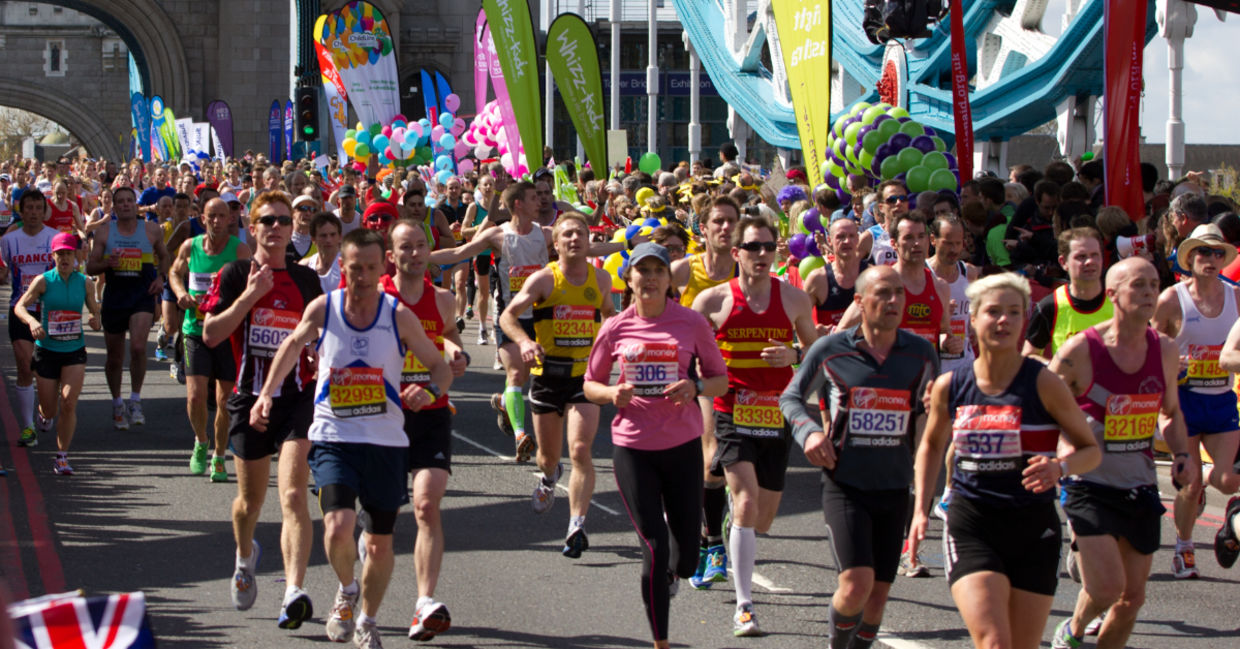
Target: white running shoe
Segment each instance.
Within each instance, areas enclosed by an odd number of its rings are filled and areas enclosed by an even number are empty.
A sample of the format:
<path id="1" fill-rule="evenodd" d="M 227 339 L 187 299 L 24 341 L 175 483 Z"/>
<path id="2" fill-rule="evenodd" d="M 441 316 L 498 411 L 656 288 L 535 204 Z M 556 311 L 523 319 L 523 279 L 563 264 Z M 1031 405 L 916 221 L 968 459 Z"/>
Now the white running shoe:
<path id="1" fill-rule="evenodd" d="M 416 641 L 429 641 L 438 634 L 447 631 L 451 624 L 451 617 L 447 608 L 444 604 L 431 600 L 419 608 L 416 612 L 408 633 L 409 638 Z"/>
<path id="2" fill-rule="evenodd" d="M 360 586 L 358 592 L 351 595 L 338 588 L 330 616 L 326 623 L 326 631 L 328 639 L 334 642 L 346 642 L 354 636 L 356 625 L 354 612 L 360 597 Z"/>
<path id="3" fill-rule="evenodd" d="M 142 410 L 141 401 L 129 401 L 127 404 L 127 411 L 129 422 L 136 426 L 140 426 L 145 424 L 145 417 Z"/>

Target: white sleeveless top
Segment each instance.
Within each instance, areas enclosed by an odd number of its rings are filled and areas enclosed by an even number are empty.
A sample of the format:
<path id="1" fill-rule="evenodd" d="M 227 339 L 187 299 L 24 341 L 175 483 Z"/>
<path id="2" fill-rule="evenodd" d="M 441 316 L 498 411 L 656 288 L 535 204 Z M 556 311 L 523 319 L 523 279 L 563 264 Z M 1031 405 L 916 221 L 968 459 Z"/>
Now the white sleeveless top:
<path id="1" fill-rule="evenodd" d="M 1181 357 L 1189 357 L 1187 373 L 1180 376 L 1180 388 L 1201 394 L 1224 394 L 1232 389 L 1232 374 L 1221 370 L 1219 363 L 1220 354 L 1231 327 L 1237 320 L 1236 302 L 1233 287 L 1224 285 L 1225 301 L 1220 314 L 1213 318 L 1207 318 L 1198 310 L 1185 282 L 1174 284 L 1182 315 L 1180 330 L 1175 340 L 1178 346 Z"/>
<path id="2" fill-rule="evenodd" d="M 398 303 L 394 297 L 383 294 L 374 320 L 363 330 L 350 325 L 344 315 L 344 288 L 327 293 L 325 322 L 316 348 L 319 356 L 314 405 L 314 419 L 308 434 L 310 441 L 320 443 L 362 443 L 393 447 L 408 447 L 399 390 L 405 352 L 397 330 L 395 312 Z"/>
<path id="3" fill-rule="evenodd" d="M 969 301 L 965 292 L 969 283 L 967 276 L 967 269 L 963 262 L 957 261 L 958 279 L 949 283 L 950 291 L 950 300 L 955 301 L 955 308 L 951 314 L 951 334 L 956 337 L 961 338 L 964 344 L 962 353 L 954 356 L 940 350 L 941 371 L 946 372 L 953 371 L 964 365 L 972 363 L 975 357 L 968 337 L 969 325 Z M 927 261 L 927 268 L 934 274 L 933 270 Z M 936 279 L 943 279 L 936 275 Z"/>
<path id="4" fill-rule="evenodd" d="M 869 227 L 868 229 L 872 236 L 871 260 L 873 264 L 890 266 L 895 264 L 898 260 L 896 252 L 892 244 L 891 237 L 882 225 L 876 225 Z"/>
<path id="5" fill-rule="evenodd" d="M 499 281 L 502 298 L 505 304 L 511 301 L 513 294 L 519 292 L 524 283 L 532 274 L 548 265 L 547 245 L 541 227 L 535 222 L 530 232 L 525 235 L 518 234 L 513 225 L 513 221 L 509 221 L 501 226 L 504 234 L 501 259 L 498 266 Z M 531 319 L 533 314 L 531 309 L 518 316 L 522 319 Z"/>

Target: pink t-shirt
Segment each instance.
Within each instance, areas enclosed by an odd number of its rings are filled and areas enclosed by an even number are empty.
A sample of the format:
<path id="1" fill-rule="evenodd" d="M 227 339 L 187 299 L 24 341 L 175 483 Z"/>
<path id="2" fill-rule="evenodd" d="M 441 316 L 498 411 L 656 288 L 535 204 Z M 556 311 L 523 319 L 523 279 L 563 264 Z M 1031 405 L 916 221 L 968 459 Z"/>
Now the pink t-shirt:
<path id="1" fill-rule="evenodd" d="M 635 385 L 634 398 L 628 407 L 620 408 L 611 425 L 613 445 L 640 450 L 660 450 L 678 446 L 700 437 L 703 430 L 701 411 L 696 403 L 678 407 L 661 394 L 667 385 L 689 376 L 689 369 L 695 357 L 699 360 L 702 379 L 726 374 L 726 366 L 715 342 L 713 329 L 702 315 L 669 299 L 663 313 L 654 319 L 638 316 L 634 305 L 602 324 L 590 357 L 585 379 L 610 385 L 613 365 L 619 363 L 619 381 Z"/>

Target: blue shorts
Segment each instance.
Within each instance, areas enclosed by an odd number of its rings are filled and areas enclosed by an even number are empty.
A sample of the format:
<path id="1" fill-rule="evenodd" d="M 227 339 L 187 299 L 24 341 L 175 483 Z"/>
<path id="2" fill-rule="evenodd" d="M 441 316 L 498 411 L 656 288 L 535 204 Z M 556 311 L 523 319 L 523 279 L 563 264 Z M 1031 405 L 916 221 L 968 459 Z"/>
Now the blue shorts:
<path id="1" fill-rule="evenodd" d="M 1240 430 L 1240 415 L 1237 408 L 1237 395 L 1231 391 L 1218 394 L 1202 394 L 1181 388 L 1179 392 L 1180 403 L 1189 436 L 1222 433 Z"/>
<path id="2" fill-rule="evenodd" d="M 369 512 L 397 512 L 403 504 L 409 503 L 407 484 L 407 448 L 358 443 L 316 443 L 312 445 L 309 455 L 309 463 L 316 485 L 321 491 L 330 485 L 345 486 L 354 493 L 364 509 Z M 324 513 L 330 511 L 325 506 Z"/>

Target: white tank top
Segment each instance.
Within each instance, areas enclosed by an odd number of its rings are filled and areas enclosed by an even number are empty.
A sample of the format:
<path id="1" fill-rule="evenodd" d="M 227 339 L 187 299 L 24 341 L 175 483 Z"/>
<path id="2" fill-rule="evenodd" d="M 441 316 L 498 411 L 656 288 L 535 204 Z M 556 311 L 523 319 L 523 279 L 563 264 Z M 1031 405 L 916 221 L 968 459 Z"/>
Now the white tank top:
<path id="1" fill-rule="evenodd" d="M 510 221 L 502 225 L 504 235 L 501 259 L 498 266 L 499 279 L 501 294 L 505 304 L 511 301 L 512 294 L 519 292 L 528 277 L 548 264 L 548 256 L 546 242 L 541 228 L 537 223 L 533 224 L 530 232 L 524 235 L 518 234 Z M 528 310 L 519 317 L 528 320 L 533 317 L 532 310 Z"/>
<path id="2" fill-rule="evenodd" d="M 895 264 L 898 260 L 896 252 L 891 243 L 891 238 L 889 234 L 882 225 L 874 225 L 867 229 L 872 235 L 871 259 L 873 264 L 890 266 Z"/>
<path id="3" fill-rule="evenodd" d="M 963 340 L 963 353 L 955 355 L 940 351 L 941 368 L 943 372 L 953 371 L 964 365 L 973 363 L 974 355 L 968 336 L 969 322 L 969 302 L 965 292 L 969 282 L 967 276 L 967 269 L 963 262 L 957 261 L 958 277 L 954 282 L 949 282 L 950 292 L 950 299 L 955 302 L 955 307 L 951 314 L 951 334 Z M 933 270 L 927 261 L 927 266 L 934 275 Z M 943 279 L 936 275 L 936 279 Z"/>
<path id="4" fill-rule="evenodd" d="M 398 303 L 392 296 L 383 294 L 374 320 L 365 329 L 356 329 L 344 317 L 344 288 L 327 293 L 325 323 L 316 348 L 319 356 L 314 403 L 314 419 L 308 434 L 310 442 L 361 443 L 392 447 L 408 447 L 399 390 L 405 352 L 396 327 L 395 311 Z"/>
<path id="5" fill-rule="evenodd" d="M 1175 338 L 1181 357 L 1188 357 L 1188 370 L 1179 377 L 1180 388 L 1201 394 L 1222 394 L 1232 390 L 1232 374 L 1224 371 L 1219 366 L 1220 352 L 1231 328 L 1237 319 L 1236 305 L 1233 287 L 1224 285 L 1224 304 L 1219 316 L 1212 318 L 1205 317 L 1197 307 L 1185 282 L 1174 284 L 1180 305 L 1182 318 L 1179 334 Z"/>

